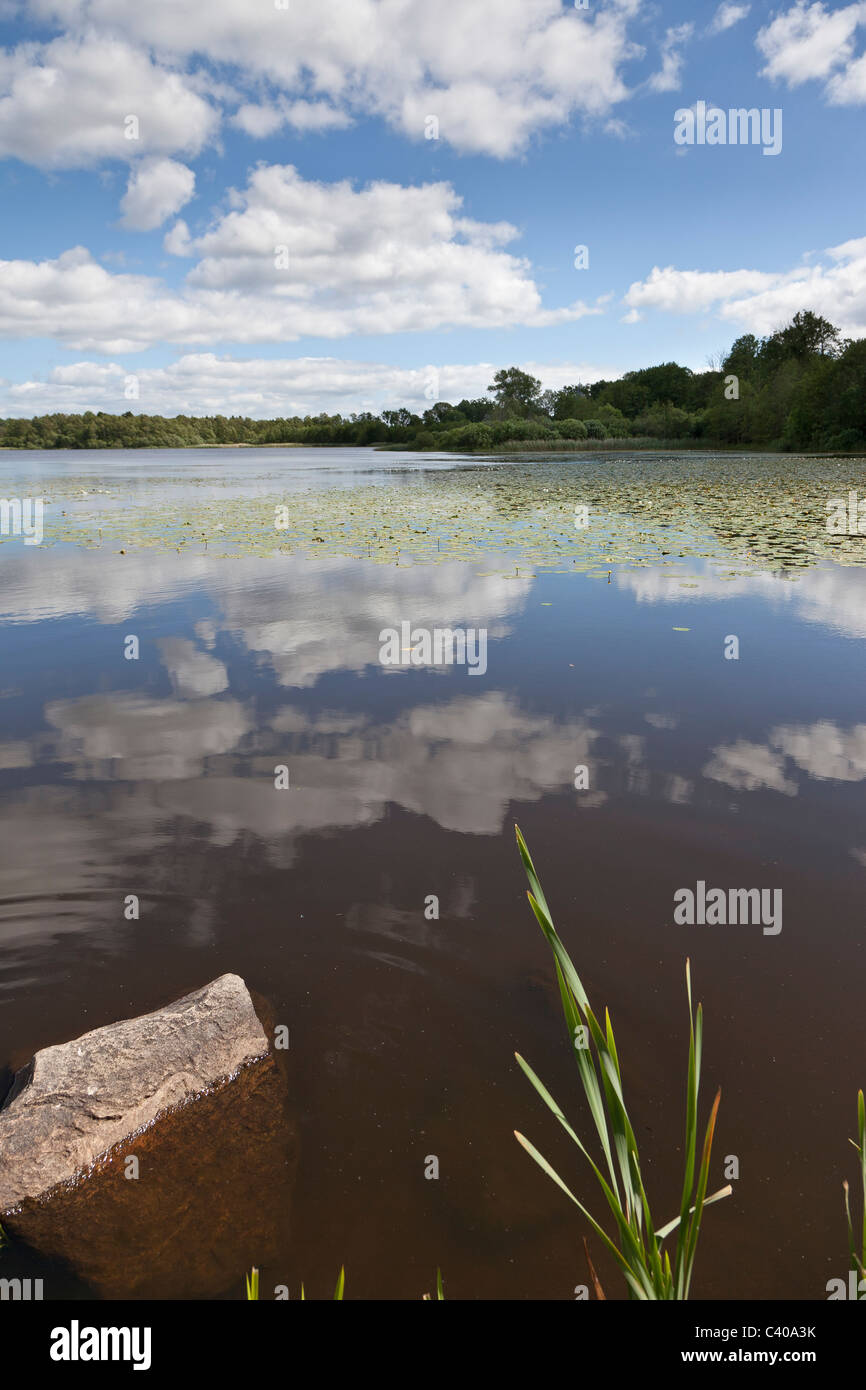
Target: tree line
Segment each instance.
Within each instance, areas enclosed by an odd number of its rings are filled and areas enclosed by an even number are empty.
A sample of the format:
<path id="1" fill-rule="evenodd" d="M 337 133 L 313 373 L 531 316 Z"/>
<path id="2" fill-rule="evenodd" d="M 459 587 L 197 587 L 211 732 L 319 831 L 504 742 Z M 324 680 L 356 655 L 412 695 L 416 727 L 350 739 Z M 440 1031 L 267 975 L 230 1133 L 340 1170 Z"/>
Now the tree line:
<path id="1" fill-rule="evenodd" d="M 0 446 L 39 449 L 151 448 L 226 445 L 373 445 L 437 450 L 480 451 L 524 444 L 610 440 L 760 447 L 767 449 L 853 451 L 866 447 L 866 339 L 842 339 L 836 327 L 812 311 L 803 311 L 786 326 L 761 340 L 750 333 L 738 338 L 720 364 L 700 373 L 672 362 L 629 372 L 619 379 L 544 391 L 540 381 L 515 366 L 498 370 L 486 396 L 453 404 L 438 401 L 419 415 L 406 408 L 343 416 L 338 414 L 258 420 L 237 416 L 163 416 L 90 412 L 0 420 Z"/>

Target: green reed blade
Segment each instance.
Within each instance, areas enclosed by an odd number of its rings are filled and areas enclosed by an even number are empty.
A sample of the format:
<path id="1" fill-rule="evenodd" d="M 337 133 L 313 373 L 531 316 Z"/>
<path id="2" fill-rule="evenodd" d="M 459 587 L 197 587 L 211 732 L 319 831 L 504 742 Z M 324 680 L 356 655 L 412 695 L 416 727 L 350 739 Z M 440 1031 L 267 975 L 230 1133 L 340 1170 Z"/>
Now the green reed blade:
<path id="1" fill-rule="evenodd" d="M 623 1268 L 624 1272 L 631 1270 L 628 1261 L 592 1215 L 574 1195 L 549 1163 L 531 1143 L 519 1132 L 515 1131 L 515 1136 L 522 1147 L 526 1150 L 539 1166 L 561 1189 L 579 1209 L 588 1220 L 598 1236 Z M 635 1247 L 634 1253 L 639 1253 Z"/>
<path id="2" fill-rule="evenodd" d="M 704 1207 L 732 1194 L 731 1185 L 706 1196 L 720 1093 L 716 1096 L 708 1121 L 697 1174 L 697 1123 L 703 1038 L 703 1006 L 693 1007 L 690 966 L 686 961 L 686 983 L 689 1018 L 689 1033 L 683 1187 L 679 1215 L 657 1231 L 653 1224 L 649 1199 L 643 1182 L 636 1138 L 625 1103 L 622 1073 L 609 1011 L 605 1010 L 603 1032 L 577 972 L 556 930 L 532 859 L 519 828 L 515 827 L 518 846 L 530 886 L 528 900 L 553 954 L 563 1011 L 571 1041 L 583 1021 L 595 1050 L 577 1048 L 579 1074 L 602 1146 L 611 1182 L 607 1181 L 551 1096 L 529 1066 L 516 1054 L 523 1071 L 590 1164 L 618 1226 L 619 1250 L 542 1155 L 519 1134 L 521 1144 L 586 1217 L 605 1244 L 617 1256 L 632 1297 L 643 1299 L 688 1299 Z M 677 1248 L 673 1259 L 660 1243 L 677 1228 Z M 864 1208 L 864 1248 L 866 1252 L 866 1212 Z"/>
<path id="3" fill-rule="evenodd" d="M 567 1120 L 558 1104 L 526 1061 L 518 1054 L 514 1055 L 528 1079 L 589 1163 L 621 1231 L 629 1232 L 631 1228 L 627 1215 L 623 1210 L 619 1198 L 609 1186 L 602 1173 L 581 1141 Z M 625 1239 L 627 1244 L 629 1238 L 626 1234 Z M 639 1249 L 636 1240 L 635 1249 Z"/>

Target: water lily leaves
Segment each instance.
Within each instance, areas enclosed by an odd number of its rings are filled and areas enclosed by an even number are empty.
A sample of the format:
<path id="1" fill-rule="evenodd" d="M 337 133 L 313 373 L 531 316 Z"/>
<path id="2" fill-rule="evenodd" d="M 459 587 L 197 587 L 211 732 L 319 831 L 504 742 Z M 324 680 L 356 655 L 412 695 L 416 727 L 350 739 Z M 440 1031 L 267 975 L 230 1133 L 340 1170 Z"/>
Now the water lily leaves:
<path id="1" fill-rule="evenodd" d="M 45 513 L 45 543 L 70 542 L 85 547 L 174 549 L 216 557 L 298 554 L 355 557 L 400 567 L 507 556 L 534 572 L 543 569 L 605 577 L 614 566 L 671 566 L 673 579 L 684 562 L 698 557 L 720 567 L 726 580 L 767 569 L 787 579 L 818 563 L 866 565 L 866 536 L 827 534 L 828 499 L 853 489 L 866 497 L 866 459 L 846 459 L 842 479 L 837 460 L 776 455 L 572 455 L 568 459 L 473 463 L 428 471 L 411 462 L 389 470 L 387 482 L 368 481 L 369 459 L 355 487 L 316 486 L 280 494 L 278 474 L 250 471 L 250 451 L 245 452 L 242 480 L 225 486 L 180 473 L 93 490 L 91 478 L 52 480 L 52 503 Z M 275 529 L 276 507 L 289 511 L 287 528 Z M 589 511 L 587 526 L 576 529 L 575 508 Z M 679 579 L 691 585 L 694 574 Z"/>

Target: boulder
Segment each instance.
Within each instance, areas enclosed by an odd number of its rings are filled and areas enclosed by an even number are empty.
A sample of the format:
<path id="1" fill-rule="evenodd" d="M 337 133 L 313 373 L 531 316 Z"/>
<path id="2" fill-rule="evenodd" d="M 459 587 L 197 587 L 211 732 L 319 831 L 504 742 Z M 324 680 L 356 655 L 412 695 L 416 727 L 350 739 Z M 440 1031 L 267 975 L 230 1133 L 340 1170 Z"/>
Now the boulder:
<path id="1" fill-rule="evenodd" d="M 150 1125 L 159 1113 L 235 1073 L 242 1066 L 268 1053 L 268 1042 L 243 979 L 227 973 L 195 992 L 151 1014 L 96 1029 L 72 1041 L 42 1049 L 16 1076 L 0 1115 L 0 1213 L 75 1177 L 115 1144 Z"/>
<path id="2" fill-rule="evenodd" d="M 107 1297 L 209 1297 L 231 1286 L 252 1263 L 263 1263 L 282 1247 L 297 1150 L 285 1083 L 246 985 L 238 975 L 225 974 L 199 990 L 151 1014 L 99 1028 L 72 1041 L 40 1050 L 17 1075 L 0 1113 L 0 1220 L 11 1236 L 51 1259 L 60 1260 Z"/>

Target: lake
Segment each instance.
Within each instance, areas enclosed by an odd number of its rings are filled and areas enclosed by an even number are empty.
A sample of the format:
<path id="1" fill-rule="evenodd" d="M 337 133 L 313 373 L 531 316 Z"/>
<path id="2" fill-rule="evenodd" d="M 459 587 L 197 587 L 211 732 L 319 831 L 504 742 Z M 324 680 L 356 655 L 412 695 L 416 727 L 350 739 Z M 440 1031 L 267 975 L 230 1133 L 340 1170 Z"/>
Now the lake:
<path id="1" fill-rule="evenodd" d="M 609 1005 L 653 1208 L 666 1221 L 678 1210 L 688 1029 L 685 957 L 705 1013 L 702 1122 L 719 1087 L 723 1090 L 710 1187 L 723 1185 L 726 1158 L 739 1160 L 733 1197 L 705 1214 L 693 1291 L 695 1298 L 824 1298 L 827 1279 L 847 1275 L 842 1179 L 855 1179 L 856 1090 L 866 1084 L 863 1032 L 866 859 L 866 536 L 827 534 L 828 500 L 866 491 L 864 459 L 605 453 L 478 459 L 340 449 L 0 453 L 0 494 L 45 500 L 42 544 L 0 536 L 2 652 L 0 759 L 0 1068 L 15 1071 L 41 1047 L 158 1007 L 227 971 L 239 973 L 286 1027 L 301 1154 L 289 1233 L 261 1274 L 263 1299 L 279 1284 L 326 1298 L 345 1263 L 348 1298 L 420 1298 L 442 1267 L 449 1298 L 570 1298 L 585 1279 L 583 1218 L 519 1148 L 512 1131 L 525 1132 L 594 1212 L 600 1208 L 592 1178 L 513 1060 L 521 1051 L 586 1138 L 590 1122 L 564 1028 L 550 953 L 528 906 L 513 825 L 527 836 L 555 921 L 596 1006 Z M 485 633 L 485 663 L 382 664 L 382 631 L 446 630 Z M 699 886 L 780 893 L 773 921 L 677 923 L 676 893 Z M 16 1248 L 3 1255 L 9 1272 L 44 1272 L 47 1296 L 89 1296 L 71 1277 Z M 609 1297 L 624 1289 L 594 1237 L 592 1254 Z M 243 1297 L 243 1264 L 225 1297 Z M 123 915 L 129 894 L 139 898 L 138 919 Z M 218 1143 L 200 1161 L 220 1165 Z"/>

